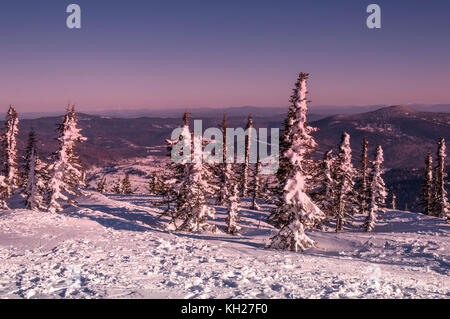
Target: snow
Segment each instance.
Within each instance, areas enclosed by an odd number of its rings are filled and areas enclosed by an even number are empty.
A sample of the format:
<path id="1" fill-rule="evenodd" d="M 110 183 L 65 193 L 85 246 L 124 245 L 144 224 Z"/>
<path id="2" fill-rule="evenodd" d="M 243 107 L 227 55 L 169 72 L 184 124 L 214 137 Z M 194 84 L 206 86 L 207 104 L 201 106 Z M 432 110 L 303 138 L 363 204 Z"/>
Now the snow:
<path id="1" fill-rule="evenodd" d="M 392 124 L 384 123 L 367 123 L 363 125 L 359 123 L 355 122 L 351 123 L 354 125 L 356 130 L 372 133 L 382 133 L 389 136 L 394 137 L 398 137 L 406 136 L 401 130 L 400 128 Z"/>
<path id="2" fill-rule="evenodd" d="M 325 231 L 311 230 L 306 233 L 319 245 L 302 253 L 279 251 L 265 248 L 268 238 L 276 234 L 276 230 L 265 222 L 271 207 L 260 202 L 261 211 L 249 210 L 250 201 L 243 201 L 240 212 L 242 230 L 239 236 L 225 234 L 227 213 L 224 207 L 216 206 L 216 220 L 210 221 L 223 231 L 215 234 L 171 232 L 165 230 L 166 218 L 159 217 L 162 209 L 151 205 L 160 198 L 148 195 L 103 195 L 88 191 L 78 200 L 78 207 L 65 206 L 60 213 L 48 213 L 17 209 L 0 212 L 0 298 L 408 298 L 450 298 L 450 225 L 442 219 L 409 212 L 386 210 L 379 218 L 374 232 L 365 234 L 360 227 L 365 217 L 357 214 L 352 226 L 346 225 L 343 232 L 336 234 L 332 225 Z"/>
<path id="3" fill-rule="evenodd" d="M 123 160 L 110 166 L 102 167 L 92 167 L 88 172 L 88 179 L 87 181 L 90 187 L 96 188 L 101 179 L 104 177 L 106 181 L 106 187 L 110 192 L 115 182 L 122 180 L 125 176 L 126 172 L 128 172 L 130 176 L 130 182 L 135 193 L 142 194 L 148 194 L 148 182 L 152 177 L 152 173 L 157 172 L 164 172 L 160 175 L 165 175 L 164 167 L 169 161 L 166 156 L 148 156 L 144 158 L 134 158 L 126 160 Z"/>

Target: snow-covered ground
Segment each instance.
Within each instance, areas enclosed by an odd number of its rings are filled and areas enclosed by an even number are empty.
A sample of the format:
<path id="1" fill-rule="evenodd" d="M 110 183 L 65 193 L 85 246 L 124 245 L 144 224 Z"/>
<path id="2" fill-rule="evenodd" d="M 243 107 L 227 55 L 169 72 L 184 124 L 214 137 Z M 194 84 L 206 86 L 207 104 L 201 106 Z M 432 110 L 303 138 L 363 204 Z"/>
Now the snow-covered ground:
<path id="1" fill-rule="evenodd" d="M 109 191 L 111 191 L 114 185 L 125 177 L 125 173 L 129 172 L 132 189 L 134 193 L 141 194 L 149 194 L 149 189 L 148 184 L 152 176 L 152 172 L 164 172 L 164 167 L 168 161 L 168 156 L 152 156 L 154 155 L 143 158 L 135 158 L 121 161 L 120 163 L 111 164 L 110 166 L 103 167 L 92 167 L 88 172 L 88 177 L 87 182 L 90 188 L 96 189 L 99 182 L 103 177 L 106 179 L 106 186 Z M 159 149 L 164 148 L 167 146 L 156 146 L 152 148 Z"/>
<path id="2" fill-rule="evenodd" d="M 264 211 L 259 212 L 245 208 L 241 210 L 243 230 L 242 235 L 234 236 L 223 233 L 190 234 L 165 231 L 166 219 L 160 217 L 161 209 L 151 205 L 156 197 L 141 195 L 103 195 L 89 191 L 79 201 L 78 207 L 69 207 L 59 214 L 34 212 L 21 209 L 0 212 L 0 298 L 233 298 L 450 298 L 450 225 L 442 220 L 413 213 L 387 210 L 374 233 L 364 233 L 358 228 L 363 216 L 357 216 L 353 226 L 348 227 L 341 233 L 314 231 L 309 233 L 319 244 L 318 248 L 310 249 L 303 253 L 283 252 L 265 248 L 265 242 L 276 231 L 265 222 L 268 207 L 263 205 Z M 225 211 L 217 206 L 217 217 L 213 222 L 224 231 Z"/>

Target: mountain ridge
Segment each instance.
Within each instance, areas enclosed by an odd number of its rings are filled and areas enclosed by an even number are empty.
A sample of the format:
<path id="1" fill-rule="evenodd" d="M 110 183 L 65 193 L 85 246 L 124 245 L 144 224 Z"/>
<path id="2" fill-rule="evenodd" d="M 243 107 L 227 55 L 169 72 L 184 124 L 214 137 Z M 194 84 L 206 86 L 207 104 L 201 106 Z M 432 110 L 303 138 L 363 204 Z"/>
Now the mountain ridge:
<path id="1" fill-rule="evenodd" d="M 135 109 L 131 108 L 90 110 L 83 108 L 81 113 L 99 116 L 108 116 L 120 118 L 154 117 L 169 118 L 179 118 L 179 115 L 186 111 L 190 112 L 193 116 L 212 117 L 225 113 L 229 116 L 245 116 L 249 115 L 258 116 L 268 116 L 273 115 L 286 114 L 288 106 L 250 106 L 218 107 L 214 108 L 210 107 L 190 107 L 162 109 L 149 109 L 143 108 Z M 333 106 L 313 105 L 309 109 L 309 115 L 313 117 L 313 120 L 339 114 L 356 114 L 365 113 L 388 107 L 389 105 L 350 106 Z M 434 104 L 430 105 L 422 104 L 408 104 L 409 107 L 425 112 L 431 112 L 450 113 L 450 104 Z M 51 117 L 63 115 L 62 112 L 57 111 L 35 112 L 19 112 L 19 119 L 34 119 L 42 117 Z M 6 112 L 0 112 L 0 118 L 4 118 Z"/>
<path id="2" fill-rule="evenodd" d="M 424 158 L 428 149 L 433 150 L 437 140 L 442 137 L 450 141 L 450 113 L 423 112 L 407 106 L 390 106 L 366 113 L 335 115 L 314 121 L 310 121 L 312 126 L 318 127 L 319 131 L 314 134 L 319 144 L 319 154 L 338 144 L 342 132 L 347 131 L 351 136 L 352 146 L 356 155 L 363 137 L 367 135 L 371 148 L 380 143 L 386 151 L 386 165 L 391 168 L 422 167 Z M 122 118 L 94 115 L 79 113 L 79 122 L 83 132 L 88 138 L 87 142 L 80 144 L 79 148 L 81 157 L 88 166 L 106 163 L 112 163 L 125 158 L 142 157 L 149 155 L 161 155 L 166 154 L 164 148 L 157 150 L 153 148 L 165 145 L 165 140 L 171 133 L 173 129 L 180 126 L 182 114 L 177 118 L 150 117 Z M 40 146 L 44 156 L 50 155 L 57 148 L 55 128 L 57 124 L 61 122 L 63 116 L 53 116 L 34 119 L 21 119 L 19 127 L 19 148 L 23 149 L 28 132 L 33 126 L 40 141 Z M 256 128 L 281 128 L 285 114 L 265 116 L 254 116 L 254 123 Z M 203 128 L 218 127 L 222 120 L 222 113 L 213 117 L 204 118 L 192 116 L 191 119 L 203 119 Z M 245 127 L 247 116 L 229 116 L 228 121 L 230 127 Z M 394 151 L 396 147 L 401 151 L 399 155 Z"/>

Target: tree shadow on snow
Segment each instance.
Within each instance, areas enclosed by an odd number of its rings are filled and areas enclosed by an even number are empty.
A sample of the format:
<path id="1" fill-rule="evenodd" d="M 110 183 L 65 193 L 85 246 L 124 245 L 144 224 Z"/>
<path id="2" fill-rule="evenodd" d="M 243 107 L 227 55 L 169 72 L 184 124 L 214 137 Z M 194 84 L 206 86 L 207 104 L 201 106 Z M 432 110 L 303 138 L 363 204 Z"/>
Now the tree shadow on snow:
<path id="1" fill-rule="evenodd" d="M 105 227 L 117 230 L 122 230 L 143 232 L 148 231 L 160 231 L 163 226 L 161 222 L 157 220 L 158 219 L 145 210 L 141 210 L 135 207 L 131 210 L 125 207 L 112 207 L 104 205 L 78 204 L 78 209 L 68 212 L 66 210 L 65 214 L 74 217 L 87 218 L 96 222 Z"/>
<path id="2" fill-rule="evenodd" d="M 265 244 L 254 242 L 251 237 L 248 237 L 240 235 L 235 236 L 227 234 L 226 235 L 212 234 L 211 235 L 204 233 L 192 233 L 176 232 L 172 233 L 178 236 L 182 237 L 198 239 L 211 241 L 226 242 L 234 244 L 239 244 L 247 246 L 254 248 L 265 248 Z"/>

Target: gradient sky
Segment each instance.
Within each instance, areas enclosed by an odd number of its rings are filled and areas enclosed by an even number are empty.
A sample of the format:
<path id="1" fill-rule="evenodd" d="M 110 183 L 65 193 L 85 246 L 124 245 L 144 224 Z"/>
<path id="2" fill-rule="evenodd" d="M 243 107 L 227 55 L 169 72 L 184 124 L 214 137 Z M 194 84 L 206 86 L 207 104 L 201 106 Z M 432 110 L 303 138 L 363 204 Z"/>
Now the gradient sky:
<path id="1" fill-rule="evenodd" d="M 450 1 L 313 0 L 277 1 L 251 0 L 165 1 L 143 0 L 38 0 L 2 1 L 0 8 L 0 112 L 10 104 L 15 105 L 19 112 L 59 111 L 69 101 L 76 102 L 80 110 L 123 108 L 148 108 L 215 107 L 248 105 L 265 106 L 286 106 L 298 72 L 310 72 L 310 98 L 315 105 L 359 105 L 425 103 L 429 104 L 450 103 Z M 375 2 L 382 7 L 382 30 L 369 30 L 366 26 L 366 6 Z M 66 6 L 75 2 L 82 7 L 82 30 L 66 29 Z"/>

